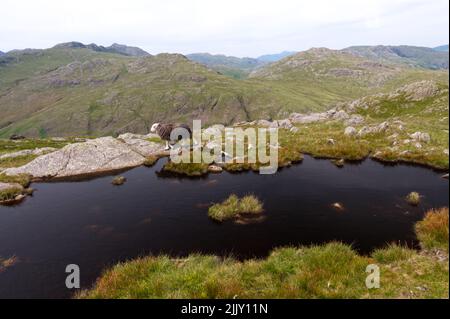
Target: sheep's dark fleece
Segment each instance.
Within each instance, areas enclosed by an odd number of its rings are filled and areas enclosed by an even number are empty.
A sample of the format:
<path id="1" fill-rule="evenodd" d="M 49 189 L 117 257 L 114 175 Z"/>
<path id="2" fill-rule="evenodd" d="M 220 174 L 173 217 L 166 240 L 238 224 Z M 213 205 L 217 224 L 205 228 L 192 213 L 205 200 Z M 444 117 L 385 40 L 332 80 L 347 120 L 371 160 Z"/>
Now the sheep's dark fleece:
<path id="1" fill-rule="evenodd" d="M 189 137 L 192 137 L 192 132 L 189 126 L 185 124 L 168 124 L 156 123 L 153 128 L 156 132 L 161 138 L 162 139 L 167 141 L 171 141 L 170 138 L 171 133 L 173 130 L 178 128 L 182 128 L 186 129 L 189 133 Z M 181 140 L 181 136 L 178 136 L 178 140 Z"/>

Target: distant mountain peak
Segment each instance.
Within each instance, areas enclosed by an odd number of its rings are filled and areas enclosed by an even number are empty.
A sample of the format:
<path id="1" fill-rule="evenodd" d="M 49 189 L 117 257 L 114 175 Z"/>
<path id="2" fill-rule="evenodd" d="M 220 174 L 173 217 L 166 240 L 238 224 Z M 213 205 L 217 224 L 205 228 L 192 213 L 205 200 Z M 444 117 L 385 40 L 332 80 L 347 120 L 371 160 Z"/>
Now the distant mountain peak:
<path id="1" fill-rule="evenodd" d="M 271 54 L 263 55 L 257 58 L 257 60 L 270 63 L 271 62 L 276 62 L 286 57 L 296 54 L 298 52 L 292 51 L 283 51 L 283 52 L 275 54 Z"/>
<path id="2" fill-rule="evenodd" d="M 100 46 L 94 43 L 86 45 L 80 42 L 74 41 L 70 41 L 72 42 L 61 43 L 54 46 L 54 48 L 70 48 L 74 49 L 81 48 L 89 49 L 97 52 L 101 52 L 114 53 L 129 56 L 141 57 L 150 55 L 149 53 L 137 47 L 133 47 L 115 43 L 108 47 Z"/>
<path id="3" fill-rule="evenodd" d="M 433 50 L 440 52 L 449 52 L 449 45 L 447 44 L 448 45 L 443 45 L 433 48 Z"/>
<path id="4" fill-rule="evenodd" d="M 386 46 L 378 45 L 376 46 L 354 46 L 344 49 L 343 51 L 362 57 L 383 61 L 388 61 L 394 63 L 399 63 L 431 69 L 449 69 L 449 60 L 448 53 L 426 47 L 421 47 L 404 45 L 396 46 Z"/>

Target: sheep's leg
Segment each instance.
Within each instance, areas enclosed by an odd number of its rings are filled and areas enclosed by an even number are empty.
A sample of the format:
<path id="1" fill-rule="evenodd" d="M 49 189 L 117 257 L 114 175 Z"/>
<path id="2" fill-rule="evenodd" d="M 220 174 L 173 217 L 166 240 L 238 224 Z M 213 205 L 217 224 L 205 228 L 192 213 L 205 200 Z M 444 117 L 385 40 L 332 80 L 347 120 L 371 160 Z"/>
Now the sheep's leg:
<path id="1" fill-rule="evenodd" d="M 166 141 L 166 145 L 165 150 L 170 150 L 171 149 L 170 146 L 169 141 Z"/>

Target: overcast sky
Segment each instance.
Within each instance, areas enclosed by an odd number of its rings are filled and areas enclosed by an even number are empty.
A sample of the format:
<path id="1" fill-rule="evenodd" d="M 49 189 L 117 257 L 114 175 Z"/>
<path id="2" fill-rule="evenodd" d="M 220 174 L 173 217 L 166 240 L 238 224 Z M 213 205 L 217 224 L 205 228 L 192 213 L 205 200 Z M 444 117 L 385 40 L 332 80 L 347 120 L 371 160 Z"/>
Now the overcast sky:
<path id="1" fill-rule="evenodd" d="M 186 53 L 201 52 L 219 53 L 238 56 L 256 56 L 288 50 L 298 51 L 316 47 L 326 47 L 338 49 L 353 45 L 405 44 L 431 47 L 448 43 L 449 33 L 449 0 L 222 0 L 80 0 L 74 1 L 52 0 L 2 0 L 0 7 L 0 51 L 29 48 L 48 48 L 57 43 L 72 41 L 110 45 L 114 42 L 141 47 L 151 53 L 170 52 Z"/>

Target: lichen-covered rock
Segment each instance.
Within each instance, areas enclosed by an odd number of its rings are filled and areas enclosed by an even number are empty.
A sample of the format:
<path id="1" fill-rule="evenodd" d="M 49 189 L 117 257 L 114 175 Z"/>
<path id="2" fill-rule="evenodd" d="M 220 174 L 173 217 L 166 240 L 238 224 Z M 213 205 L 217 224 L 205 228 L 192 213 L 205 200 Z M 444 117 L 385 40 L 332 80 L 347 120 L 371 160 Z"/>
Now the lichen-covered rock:
<path id="1" fill-rule="evenodd" d="M 358 131 L 358 136 L 361 137 L 363 137 L 369 134 L 383 133 L 387 131 L 389 129 L 390 125 L 388 122 L 383 122 L 378 125 L 372 126 L 366 126 L 360 129 L 359 133 Z"/>
<path id="2" fill-rule="evenodd" d="M 364 122 L 364 117 L 360 115 L 356 114 L 352 114 L 346 121 L 345 119 L 345 124 L 350 126 L 355 125 L 356 125 L 360 124 Z"/>
<path id="3" fill-rule="evenodd" d="M 308 114 L 292 113 L 290 117 L 290 121 L 293 123 L 304 124 L 313 123 L 326 120 L 329 119 L 329 114 L 325 113 L 316 113 Z"/>
<path id="4" fill-rule="evenodd" d="M 279 129 L 280 128 L 289 129 L 293 127 L 293 126 L 292 122 L 288 119 L 283 119 L 285 120 L 279 120 L 277 121 Z"/>
<path id="5" fill-rule="evenodd" d="M 439 93 L 439 88 L 435 82 L 430 80 L 421 81 L 412 83 L 404 86 L 398 89 L 395 93 L 398 94 L 403 94 L 411 101 L 419 101 L 429 97 L 433 97 Z"/>
<path id="6" fill-rule="evenodd" d="M 338 111 L 334 114 L 332 116 L 333 119 L 340 120 L 345 120 L 350 118 L 350 114 L 349 116 L 345 111 L 341 110 L 339 111 Z"/>
<path id="7" fill-rule="evenodd" d="M 137 135 L 129 133 L 125 133 L 127 134 L 119 135 L 119 139 L 125 143 L 134 151 L 145 157 L 147 157 L 161 152 L 165 150 L 165 145 L 161 143 L 157 143 L 146 140 L 146 136 L 142 135 Z"/>
<path id="8" fill-rule="evenodd" d="M 126 168 L 138 166 L 145 162 L 145 157 L 134 150 L 126 143 L 111 137 L 103 137 L 80 143 L 70 144 L 59 150 L 52 153 L 41 156 L 29 163 L 19 168 L 12 168 L 6 169 L 3 173 L 10 175 L 27 174 L 31 175 L 35 178 L 54 177 L 64 177 L 105 172 Z"/>
<path id="9" fill-rule="evenodd" d="M 416 141 L 421 142 L 423 142 L 427 143 L 431 141 L 431 138 L 429 134 L 427 133 L 420 132 L 416 132 L 410 135 L 410 137 Z"/>
<path id="10" fill-rule="evenodd" d="M 357 134 L 357 130 L 353 127 L 350 126 L 350 127 L 345 128 L 344 134 L 347 136 L 355 136 Z"/>

